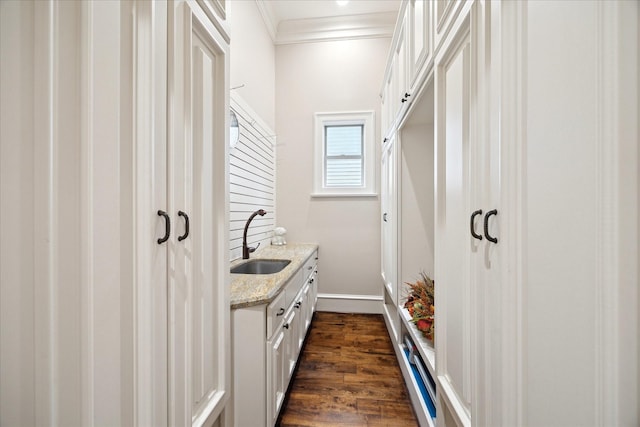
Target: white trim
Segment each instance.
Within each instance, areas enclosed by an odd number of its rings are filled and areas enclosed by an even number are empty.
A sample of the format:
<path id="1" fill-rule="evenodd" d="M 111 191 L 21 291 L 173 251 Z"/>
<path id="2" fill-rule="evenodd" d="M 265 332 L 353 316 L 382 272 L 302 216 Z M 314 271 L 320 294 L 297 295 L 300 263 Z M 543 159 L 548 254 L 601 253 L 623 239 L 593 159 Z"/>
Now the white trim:
<path id="1" fill-rule="evenodd" d="M 448 377 L 444 375 L 439 375 L 437 378 L 441 393 L 439 395 L 446 405 L 449 413 L 451 415 L 458 426 L 471 427 L 471 417 L 466 407 L 460 403 L 461 400 L 456 393 L 454 388 L 450 383 Z"/>
<path id="2" fill-rule="evenodd" d="M 314 161 L 313 190 L 312 197 L 319 197 L 323 195 L 330 197 L 368 196 L 375 195 L 377 189 L 375 173 L 376 163 L 376 149 L 374 141 L 376 128 L 375 111 L 353 111 L 349 112 L 324 112 L 314 114 Z M 364 159 L 364 185 L 360 187 L 324 187 L 324 127 L 332 124 L 360 124 L 364 125 L 363 155 Z"/>
<path id="3" fill-rule="evenodd" d="M 317 304 L 316 311 L 351 313 L 359 313 L 382 314 L 382 309 L 383 297 L 378 295 L 335 294 L 319 293 L 317 296 Z"/>
<path id="4" fill-rule="evenodd" d="M 389 38 L 393 36 L 396 12 L 383 12 L 378 13 L 344 16 L 289 20 L 281 21 L 277 26 L 275 45 L 329 41 L 366 39 L 371 38 Z"/>
<path id="5" fill-rule="evenodd" d="M 196 13 L 203 12 L 206 17 L 206 21 L 213 25 L 213 26 L 228 45 L 230 41 L 228 26 L 226 19 L 226 12 L 223 6 L 219 2 L 219 0 L 195 0 L 199 7 L 198 9 L 191 8 Z"/>
<path id="6" fill-rule="evenodd" d="M 503 425 L 525 425 L 527 394 L 526 390 L 528 357 L 525 347 L 528 340 L 527 332 L 527 314 L 526 289 L 528 276 L 526 259 L 527 223 L 527 105 L 527 5 L 523 2 L 500 3 L 496 13 L 501 19 L 498 51 L 493 55 L 501 60 L 491 72 L 495 74 L 494 82 L 501 92 L 496 107 L 498 111 L 491 111 L 491 120 L 499 120 L 498 128 L 500 143 L 502 178 L 500 182 L 504 230 L 501 242 L 503 249 L 503 264 L 514 268 L 503 269 L 501 278 L 504 294 L 502 301 L 504 331 L 501 374 L 504 391 L 499 407 L 505 408 L 503 414 L 492 414 L 495 419 L 500 419 Z"/>
<path id="7" fill-rule="evenodd" d="M 369 197 L 371 198 L 378 197 L 377 191 L 372 193 L 347 193 L 349 194 L 341 193 L 311 193 L 310 196 L 312 198 L 330 198 L 341 197 L 339 198 L 346 197 L 360 197 L 365 198 Z"/>
<path id="8" fill-rule="evenodd" d="M 166 143 L 166 128 L 167 112 L 166 108 L 167 62 L 167 3 L 135 2 L 134 6 L 133 39 L 133 123 L 134 133 L 132 178 L 134 183 L 133 194 L 133 216 L 134 287 L 133 304 L 134 326 L 133 338 L 134 342 L 134 425 L 150 425 L 167 424 L 167 377 L 166 306 L 158 306 L 157 301 L 166 301 L 166 287 L 156 287 L 157 281 L 167 273 L 157 270 L 164 265 L 153 257 L 166 259 L 166 246 L 157 248 L 148 244 L 155 241 L 155 235 L 162 225 L 154 217 L 156 210 L 166 206 L 166 193 L 158 189 L 166 187 L 166 173 L 157 170 L 154 161 L 166 163 Z M 158 256 L 159 251 L 164 251 L 164 256 Z M 162 192 L 162 198 L 157 197 Z"/>
<path id="9" fill-rule="evenodd" d="M 618 149 L 617 145 L 618 137 L 614 119 L 618 116 L 617 94 L 618 82 L 616 76 L 616 68 L 619 61 L 615 44 L 615 36 L 611 37 L 612 30 L 609 26 L 615 19 L 610 7 L 606 7 L 600 1 L 597 6 L 596 39 L 599 43 L 595 46 L 598 59 L 596 70 L 597 122 L 598 132 L 596 146 L 598 151 L 597 180 L 595 184 L 597 217 L 602 219 L 595 226 L 596 246 L 596 266 L 595 273 L 598 278 L 595 283 L 596 300 L 603 303 L 596 305 L 594 339 L 596 345 L 594 379 L 594 401 L 601 403 L 594 408 L 596 425 L 604 425 L 609 422 L 613 425 L 620 425 L 615 404 L 618 400 L 618 369 L 616 361 L 618 357 L 618 334 L 615 315 L 618 306 L 616 286 L 610 285 L 620 283 L 616 262 L 618 258 L 615 219 L 619 217 L 616 196 L 617 178 L 615 173 L 616 169 Z M 602 64 L 601 60 L 609 61 Z"/>
<path id="10" fill-rule="evenodd" d="M 259 12 L 264 22 L 266 29 L 275 45 L 344 40 L 351 40 L 373 38 L 391 38 L 394 32 L 397 12 L 385 12 L 355 15 L 330 17 L 285 20 L 279 21 L 269 1 L 265 0 L 255 0 Z"/>
<path id="11" fill-rule="evenodd" d="M 595 425 L 628 425 L 630 411 L 629 402 L 637 402 L 637 385 L 632 389 L 621 379 L 632 375 L 633 369 L 625 361 L 623 354 L 628 355 L 630 349 L 635 349 L 637 358 L 637 325 L 631 320 L 638 306 L 630 303 L 626 289 L 637 288 L 637 278 L 630 277 L 624 266 L 626 256 L 633 256 L 625 242 L 626 237 L 636 233 L 629 233 L 624 211 L 628 211 L 638 204 L 632 200 L 638 189 L 627 182 L 624 170 L 629 168 L 630 164 L 626 159 L 629 147 L 638 141 L 629 143 L 637 133 L 637 124 L 634 133 L 625 120 L 625 116 L 635 103 L 636 112 L 630 116 L 637 118 L 638 99 L 625 76 L 637 74 L 637 56 L 629 55 L 631 47 L 625 48 L 624 40 L 632 40 L 631 31 L 637 35 L 637 20 L 634 28 L 629 24 L 639 9 L 627 8 L 625 3 L 598 2 L 596 8 L 596 51 L 597 63 L 596 74 L 597 162 L 595 192 L 598 223 L 595 228 L 596 242 L 595 299 L 599 302 L 596 311 L 594 339 L 596 349 L 594 378 L 595 420 Z M 637 234 L 629 240 L 637 240 Z"/>
<path id="12" fill-rule="evenodd" d="M 270 2 L 263 0 L 255 0 L 258 9 L 265 24 L 265 26 L 273 42 L 275 43 L 276 39 L 278 23 L 272 8 Z"/>

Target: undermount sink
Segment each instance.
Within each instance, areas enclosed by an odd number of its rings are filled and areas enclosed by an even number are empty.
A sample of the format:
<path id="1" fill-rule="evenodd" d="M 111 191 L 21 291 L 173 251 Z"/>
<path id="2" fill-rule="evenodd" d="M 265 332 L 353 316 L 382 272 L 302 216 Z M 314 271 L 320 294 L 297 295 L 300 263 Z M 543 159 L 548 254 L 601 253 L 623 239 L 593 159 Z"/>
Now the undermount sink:
<path id="1" fill-rule="evenodd" d="M 232 268 L 230 273 L 245 274 L 273 274 L 279 272 L 285 268 L 291 261 L 289 260 L 258 259 L 253 259 Z"/>

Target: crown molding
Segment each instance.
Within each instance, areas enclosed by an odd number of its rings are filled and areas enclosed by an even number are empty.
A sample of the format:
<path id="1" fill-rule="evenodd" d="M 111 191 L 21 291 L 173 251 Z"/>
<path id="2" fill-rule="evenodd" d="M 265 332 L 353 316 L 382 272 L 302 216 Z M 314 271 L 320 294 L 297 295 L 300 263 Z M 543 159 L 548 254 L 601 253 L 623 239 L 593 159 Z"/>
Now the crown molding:
<path id="1" fill-rule="evenodd" d="M 265 24 L 265 26 L 273 42 L 275 43 L 276 39 L 278 22 L 277 21 L 271 5 L 269 2 L 262 0 L 255 0 L 258 10 L 260 13 Z"/>
<path id="2" fill-rule="evenodd" d="M 396 12 L 379 13 L 307 19 L 281 21 L 278 26 L 274 43 L 278 45 L 325 41 L 346 40 L 370 38 L 392 37 L 394 30 L 396 18 Z"/>
<path id="3" fill-rule="evenodd" d="M 390 12 L 318 18 L 289 20 L 278 22 L 270 2 L 263 0 L 254 0 L 267 30 L 273 42 L 277 45 L 301 43 L 369 38 L 392 37 L 395 27 L 397 12 Z"/>

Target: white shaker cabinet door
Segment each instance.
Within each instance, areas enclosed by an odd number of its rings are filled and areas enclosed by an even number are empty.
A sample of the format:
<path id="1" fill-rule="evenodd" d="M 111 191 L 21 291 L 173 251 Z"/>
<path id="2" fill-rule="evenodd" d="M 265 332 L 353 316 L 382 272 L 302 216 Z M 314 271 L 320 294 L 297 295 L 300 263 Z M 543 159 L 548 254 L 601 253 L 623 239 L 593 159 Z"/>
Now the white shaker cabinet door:
<path id="1" fill-rule="evenodd" d="M 382 258 L 382 279 L 387 292 L 394 305 L 397 304 L 398 294 L 397 275 L 397 190 L 396 169 L 397 165 L 396 144 L 396 137 L 394 133 L 389 142 L 383 148 L 381 163 L 382 164 L 381 181 L 382 190 L 381 194 L 382 224 L 381 238 L 382 246 L 381 250 Z"/>
<path id="2" fill-rule="evenodd" d="M 437 125 L 437 139 L 436 208 L 436 238 L 435 295 L 437 310 L 436 329 L 437 357 L 437 374 L 443 391 L 442 396 L 449 410 L 459 424 L 466 425 L 471 421 L 471 334 L 470 237 L 468 228 L 471 186 L 470 148 L 471 80 L 471 45 L 469 35 L 461 30 L 461 36 L 439 60 L 436 72 Z"/>
<path id="3" fill-rule="evenodd" d="M 196 6 L 185 3 L 175 3 L 173 10 L 173 26 L 170 30 L 170 51 L 174 60 L 169 79 L 171 94 L 169 108 L 171 128 L 169 135 L 169 205 L 175 224 L 173 236 L 169 244 L 170 260 L 168 269 L 169 381 L 169 420 L 171 425 L 202 425 L 207 419 L 214 420 L 223 408 L 227 395 L 225 375 L 229 349 L 225 341 L 228 318 L 225 295 L 227 271 L 226 253 L 218 242 L 225 242 L 225 220 L 217 213 L 225 211 L 225 141 L 228 101 L 225 78 L 227 71 L 225 42 Z"/>

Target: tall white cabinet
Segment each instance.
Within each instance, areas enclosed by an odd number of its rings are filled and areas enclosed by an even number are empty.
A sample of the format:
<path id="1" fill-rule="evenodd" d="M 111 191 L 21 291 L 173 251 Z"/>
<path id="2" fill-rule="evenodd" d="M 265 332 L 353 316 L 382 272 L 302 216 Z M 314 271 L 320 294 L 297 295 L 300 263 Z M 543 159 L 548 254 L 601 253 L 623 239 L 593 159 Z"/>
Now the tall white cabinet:
<path id="1" fill-rule="evenodd" d="M 227 205 L 229 41 L 225 25 L 223 3 L 216 1 L 122 2 L 4 2 L 0 3 L 2 68 L 1 77 L 1 133 L 0 228 L 2 235 L 0 305 L 0 425 L 220 425 L 230 392 Z"/>
<path id="2" fill-rule="evenodd" d="M 395 289 L 389 290 L 389 280 L 384 277 L 385 317 L 421 424 L 446 426 L 581 425 L 638 425 L 639 372 L 638 335 L 638 216 L 639 186 L 638 121 L 638 4 L 634 2 L 486 2 L 480 1 L 422 2 L 431 13 L 420 31 L 414 19 L 407 29 L 406 20 L 418 2 L 403 2 L 393 46 L 407 33 L 406 46 L 421 45 L 425 30 L 432 50 L 411 87 L 408 105 L 392 113 L 382 134 L 396 136 L 398 155 L 395 189 L 384 185 L 382 200 L 396 200 L 397 220 L 395 235 L 387 238 L 398 248 L 393 257 L 382 247 L 384 270 L 396 268 Z M 423 341 L 403 309 L 403 282 L 413 280 L 422 268 L 436 280 L 436 343 Z M 405 353 L 409 341 L 433 380 L 435 417 L 426 403 Z M 389 73 L 399 68 L 388 67 L 383 86 L 383 110 L 390 96 L 385 89 Z M 431 170 L 431 182 L 419 175 L 424 168 Z M 397 60 L 396 49 L 391 47 L 389 64 Z M 398 294 L 397 309 L 392 309 L 391 294 Z M 422 158 L 421 167 L 406 160 Z M 416 242 L 427 240 L 426 249 Z"/>

